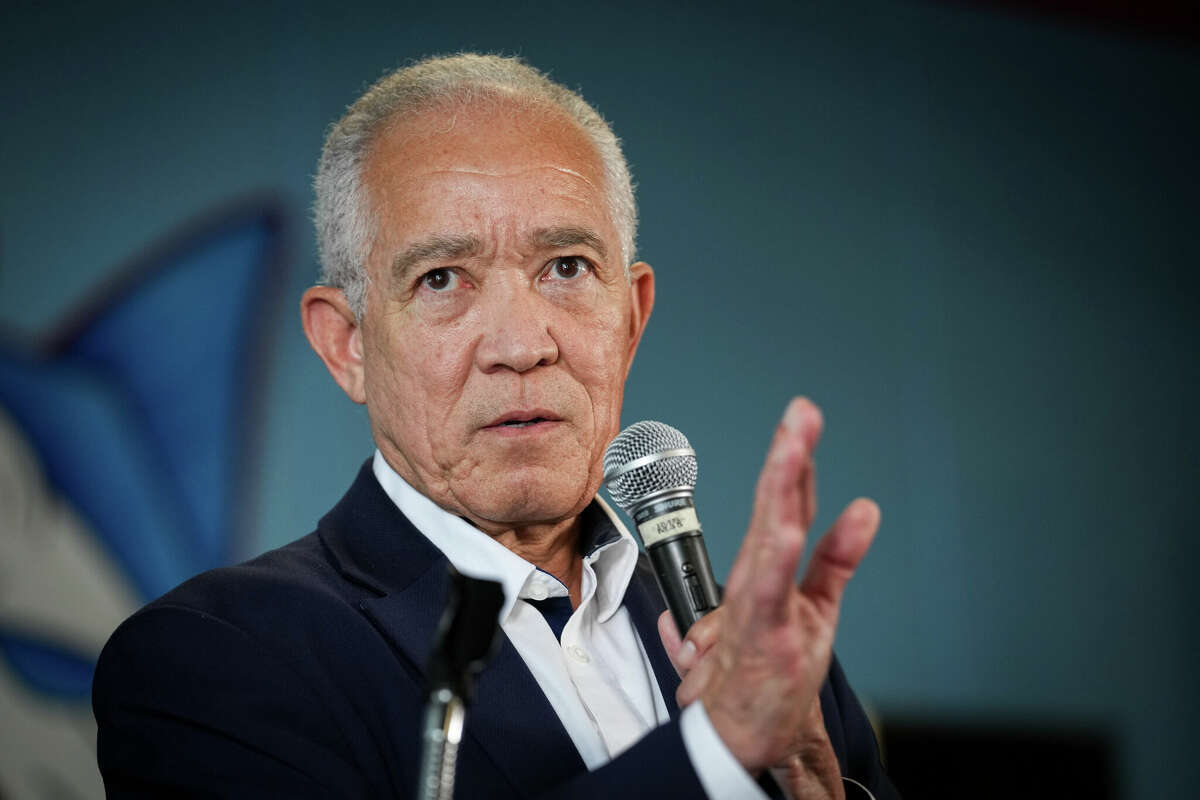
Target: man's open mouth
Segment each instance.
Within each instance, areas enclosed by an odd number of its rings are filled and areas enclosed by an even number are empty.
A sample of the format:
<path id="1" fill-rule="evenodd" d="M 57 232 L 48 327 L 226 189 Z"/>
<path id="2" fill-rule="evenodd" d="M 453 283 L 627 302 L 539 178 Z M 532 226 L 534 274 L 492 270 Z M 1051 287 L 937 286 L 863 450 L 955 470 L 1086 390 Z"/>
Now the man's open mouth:
<path id="1" fill-rule="evenodd" d="M 523 428 L 543 423 L 560 421 L 558 417 L 543 409 L 531 409 L 526 411 L 511 412 L 495 419 L 485 427 L 494 428 Z"/>
<path id="2" fill-rule="evenodd" d="M 506 427 L 525 427 L 542 422 L 549 421 L 542 417 L 536 417 L 528 420 L 511 420 L 501 423 L 501 426 Z"/>

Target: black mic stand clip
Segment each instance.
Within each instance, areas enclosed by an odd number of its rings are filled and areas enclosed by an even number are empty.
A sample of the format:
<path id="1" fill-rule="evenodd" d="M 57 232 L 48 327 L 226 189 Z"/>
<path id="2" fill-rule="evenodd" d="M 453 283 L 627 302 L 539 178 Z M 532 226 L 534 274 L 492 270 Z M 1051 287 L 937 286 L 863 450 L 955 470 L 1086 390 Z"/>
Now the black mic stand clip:
<path id="1" fill-rule="evenodd" d="M 421 761 L 417 797 L 421 800 L 452 800 L 457 754 L 465 726 L 466 710 L 474 689 L 474 680 L 494 650 L 497 642 L 498 616 L 504 600 L 503 590 L 498 582 L 462 576 L 450 565 L 446 607 L 440 621 L 428 667 L 429 692 L 423 724 Z"/>

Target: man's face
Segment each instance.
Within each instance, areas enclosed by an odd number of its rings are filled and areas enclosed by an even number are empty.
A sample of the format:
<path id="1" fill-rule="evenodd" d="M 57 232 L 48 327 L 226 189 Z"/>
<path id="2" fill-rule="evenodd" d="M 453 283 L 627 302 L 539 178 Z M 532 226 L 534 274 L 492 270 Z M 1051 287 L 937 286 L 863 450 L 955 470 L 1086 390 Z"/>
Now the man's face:
<path id="1" fill-rule="evenodd" d="M 435 502 L 491 531 L 565 519 L 581 511 L 600 485 L 602 452 L 618 430 L 624 383 L 649 307 L 649 294 L 641 298 L 626 278 L 617 232 L 608 209 L 600 162 L 586 136 L 557 110 L 530 111 L 509 105 L 432 113 L 387 131 L 371 150 L 364 176 L 378 230 L 368 261 L 371 280 L 362 327 L 363 389 L 376 442 L 396 472 Z M 647 265 L 635 265 L 635 275 L 653 283 Z"/>

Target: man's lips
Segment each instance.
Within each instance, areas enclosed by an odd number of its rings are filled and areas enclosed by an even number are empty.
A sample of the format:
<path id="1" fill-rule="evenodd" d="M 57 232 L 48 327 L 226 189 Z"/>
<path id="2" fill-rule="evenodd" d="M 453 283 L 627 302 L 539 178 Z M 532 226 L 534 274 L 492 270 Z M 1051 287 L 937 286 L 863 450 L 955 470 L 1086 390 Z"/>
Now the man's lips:
<path id="1" fill-rule="evenodd" d="M 531 410 L 510 411 L 498 417 L 483 427 L 487 429 L 518 429 L 535 425 L 540 423 L 555 422 L 561 421 L 561 417 L 553 412 L 543 409 L 529 409 Z"/>

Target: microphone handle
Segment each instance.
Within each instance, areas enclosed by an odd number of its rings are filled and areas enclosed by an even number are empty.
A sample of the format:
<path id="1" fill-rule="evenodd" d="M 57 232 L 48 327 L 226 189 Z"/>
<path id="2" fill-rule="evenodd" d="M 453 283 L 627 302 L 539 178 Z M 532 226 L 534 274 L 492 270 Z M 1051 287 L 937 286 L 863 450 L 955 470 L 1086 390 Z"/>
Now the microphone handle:
<path id="1" fill-rule="evenodd" d="M 465 722 L 465 706 L 462 698 L 455 695 L 451 689 L 442 687 L 431 693 L 426 708 L 422 737 L 422 755 L 419 775 L 417 800 L 453 800 L 457 757 Z"/>
<path id="2" fill-rule="evenodd" d="M 695 531 L 662 540 L 646 547 L 656 574 L 661 591 L 681 636 L 685 636 L 693 624 L 720 604 L 720 591 L 716 583 L 701 533 Z"/>

